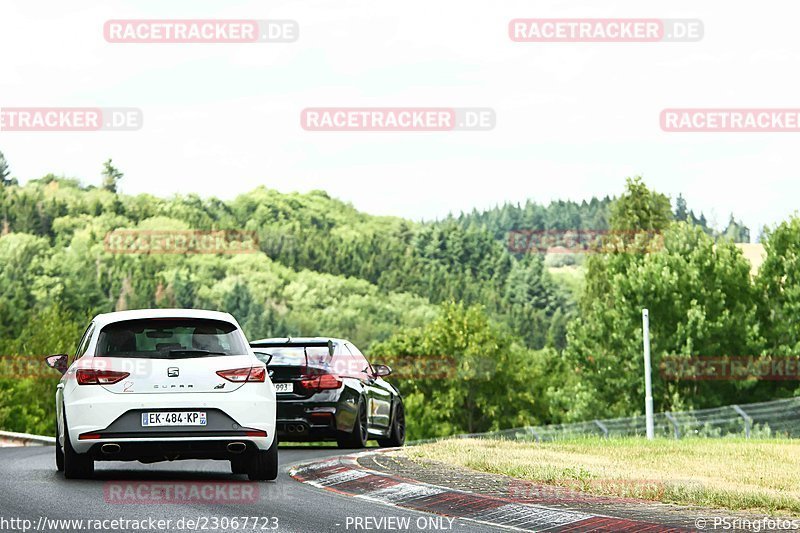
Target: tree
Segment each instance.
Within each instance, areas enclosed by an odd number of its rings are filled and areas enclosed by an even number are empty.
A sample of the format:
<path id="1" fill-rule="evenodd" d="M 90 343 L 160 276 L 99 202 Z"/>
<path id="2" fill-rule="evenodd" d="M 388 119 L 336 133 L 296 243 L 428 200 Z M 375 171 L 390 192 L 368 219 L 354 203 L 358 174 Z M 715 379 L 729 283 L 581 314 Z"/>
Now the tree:
<path id="1" fill-rule="evenodd" d="M 30 319 L 30 311 L 36 303 L 35 291 L 38 279 L 40 282 L 45 275 L 49 244 L 46 239 L 23 233 L 11 233 L 0 238 L 0 263 L 3 269 L 3 274 L 0 278 L 0 341 L 16 337 L 21 329 Z"/>
<path id="2" fill-rule="evenodd" d="M 753 318 L 748 270 L 729 243 L 720 243 L 669 222 L 664 231 L 666 251 L 586 255 L 588 275 L 554 276 L 538 255 L 513 255 L 507 251 L 508 234 L 501 221 L 523 229 L 622 228 L 662 228 L 659 212 L 663 197 L 634 181 L 618 201 L 606 197 L 585 202 L 553 201 L 548 207 L 529 202 L 428 224 L 368 215 L 321 192 L 283 194 L 262 187 L 230 201 L 186 195 L 163 199 L 148 195 L 126 196 L 49 174 L 15 189 L 0 188 L 0 350 L 61 350 L 56 343 L 77 341 L 78 334 L 65 331 L 72 316 L 83 327 L 90 316 L 115 309 L 160 306 L 196 307 L 231 310 L 251 337 L 321 335 L 349 338 L 378 363 L 391 363 L 390 354 L 448 356 L 456 376 L 398 381 L 408 398 L 410 438 L 548 422 L 554 417 L 592 416 L 638 408 L 641 370 L 640 306 L 651 307 L 654 360 L 673 349 L 680 354 L 754 350 L 759 346 L 759 322 Z M 240 229 L 257 232 L 262 247 L 254 253 L 222 255 L 112 253 L 103 238 L 118 227 L 143 230 Z M 782 314 L 762 319 L 774 325 L 769 341 L 794 347 L 794 293 L 781 293 L 784 286 L 793 291 L 795 244 L 782 245 L 776 231 L 769 299 Z M 26 382 L 23 388 L 0 389 L 0 427 L 39 432 L 41 423 L 52 424 L 52 398 Z M 706 405 L 732 399 L 731 387 L 691 388 L 656 380 L 657 406 Z M 746 390 L 750 398 L 764 398 L 772 383 Z M 573 301 L 586 285 L 579 315 Z M 108 160 L 109 177 L 122 176 Z M 44 312 L 52 301 L 61 310 Z M 380 350 L 370 348 L 389 338 Z"/>
<path id="3" fill-rule="evenodd" d="M 10 172 L 9 166 L 3 153 L 0 151 L 0 182 L 3 185 L 7 185 L 11 184 L 11 180 L 5 179 L 9 176 Z"/>
<path id="4" fill-rule="evenodd" d="M 673 218 L 669 198 L 664 195 L 648 189 L 639 175 L 635 177 L 626 179 L 626 193 L 612 203 L 610 221 L 611 229 L 621 231 L 660 231 L 666 228 Z"/>
<path id="5" fill-rule="evenodd" d="M 104 168 L 102 173 L 103 179 L 102 188 L 113 193 L 117 193 L 117 185 L 119 181 L 125 175 L 112 165 L 112 159 L 109 158 L 104 164 Z"/>
<path id="6" fill-rule="evenodd" d="M 678 221 L 685 221 L 689 218 L 689 214 L 686 201 L 681 194 L 679 194 L 676 203 L 675 213 L 674 218 Z"/>
<path id="7" fill-rule="evenodd" d="M 413 439 L 483 431 L 520 426 L 535 422 L 536 399 L 541 388 L 532 353 L 518 345 L 505 329 L 492 322 L 479 304 L 468 307 L 452 302 L 441 305 L 439 317 L 423 327 L 401 330 L 387 340 L 374 346 L 371 351 L 371 359 L 395 365 L 399 387 L 404 397 L 409 438 Z"/>
<path id="8" fill-rule="evenodd" d="M 756 282 L 761 298 L 759 311 L 769 352 L 783 355 L 796 355 L 800 349 L 800 324 L 797 319 L 800 314 L 800 271 L 797 267 L 797 259 L 800 255 L 800 218 L 795 216 L 772 229 L 765 228 L 762 240 L 767 255 L 760 268 Z"/>
<path id="9" fill-rule="evenodd" d="M 507 277 L 503 308 L 507 310 L 506 320 L 525 343 L 526 346 L 537 349 L 542 348 L 548 343 L 551 347 L 562 341 L 549 333 L 557 334 L 559 329 L 552 329 L 551 321 L 555 313 L 565 306 L 565 300 L 548 273 L 540 256 L 528 254 L 514 263 Z"/>
<path id="10" fill-rule="evenodd" d="M 643 380 L 641 308 L 649 308 L 651 318 L 651 342 L 654 368 L 658 369 L 663 356 L 711 356 L 755 354 L 761 345 L 756 313 L 756 296 L 749 274 L 750 266 L 731 241 L 716 242 L 699 228 L 686 222 L 669 222 L 670 210 L 665 196 L 649 191 L 639 180 L 629 180 L 627 193 L 619 199 L 611 222 L 614 227 L 634 230 L 655 229 L 663 231 L 663 246 L 657 250 L 637 250 L 633 253 L 595 254 L 587 263 L 584 292 L 579 303 L 581 318 L 569 324 L 564 359 L 566 372 L 565 383 L 549 388 L 553 416 L 558 419 L 581 420 L 611 416 L 629 416 L 642 412 Z M 654 379 L 654 400 L 657 411 L 735 403 L 748 383 L 667 381 L 655 374 Z"/>
<path id="11" fill-rule="evenodd" d="M 750 243 L 750 230 L 740 221 L 737 222 L 731 213 L 728 225 L 721 235 L 726 238 L 727 238 L 736 243 Z"/>

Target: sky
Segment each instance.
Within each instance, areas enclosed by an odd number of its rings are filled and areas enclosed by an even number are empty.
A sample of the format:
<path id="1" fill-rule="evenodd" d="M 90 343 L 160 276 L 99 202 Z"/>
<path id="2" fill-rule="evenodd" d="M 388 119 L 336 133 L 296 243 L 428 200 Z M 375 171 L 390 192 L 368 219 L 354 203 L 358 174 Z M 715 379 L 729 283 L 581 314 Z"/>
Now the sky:
<path id="1" fill-rule="evenodd" d="M 144 125 L 137 131 L 67 132 L 0 132 L 0 148 L 20 182 L 52 173 L 99 185 L 102 162 L 110 157 L 124 174 L 120 191 L 164 196 L 191 192 L 228 199 L 262 185 L 287 192 L 322 189 L 366 212 L 426 220 L 529 198 L 539 202 L 621 194 L 627 176 L 642 175 L 649 186 L 674 198 L 681 192 L 691 208 L 724 227 L 731 211 L 754 231 L 794 214 L 800 194 L 800 133 L 732 133 L 662 132 L 658 116 L 664 108 L 800 108 L 796 2 L 769 1 L 733 7 L 731 1 L 642 1 L 416 0 L 401 2 L 336 0 L 254 1 L 162 0 L 3 0 L 0 4 L 0 49 L 5 50 L 0 76 L 0 107 L 133 107 L 143 110 Z M 508 23 L 515 18 L 611 18 L 695 18 L 703 21 L 704 38 L 697 42 L 599 43 L 519 43 L 508 38 Z M 491 131 L 401 132 L 305 131 L 299 122 L 303 108 L 338 107 L 477 107 L 494 109 L 497 124 Z M 245 19 L 297 21 L 300 37 L 292 43 L 200 44 L 108 43 L 103 36 L 103 24 L 110 19 Z"/>

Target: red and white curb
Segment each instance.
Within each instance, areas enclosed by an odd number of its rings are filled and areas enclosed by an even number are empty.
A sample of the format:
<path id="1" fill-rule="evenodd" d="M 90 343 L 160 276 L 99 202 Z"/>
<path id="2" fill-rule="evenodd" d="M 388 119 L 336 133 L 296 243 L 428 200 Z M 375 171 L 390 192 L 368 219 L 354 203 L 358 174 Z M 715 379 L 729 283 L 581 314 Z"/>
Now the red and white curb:
<path id="1" fill-rule="evenodd" d="M 365 468 L 357 462 L 358 457 L 379 452 L 370 451 L 323 460 L 299 464 L 290 469 L 289 474 L 296 480 L 322 489 L 387 505 L 436 514 L 519 531 L 598 532 L 643 532 L 654 533 L 691 531 L 679 527 L 611 517 L 564 509 L 556 509 L 538 505 L 521 503 L 499 497 L 482 495 L 421 482 Z"/>

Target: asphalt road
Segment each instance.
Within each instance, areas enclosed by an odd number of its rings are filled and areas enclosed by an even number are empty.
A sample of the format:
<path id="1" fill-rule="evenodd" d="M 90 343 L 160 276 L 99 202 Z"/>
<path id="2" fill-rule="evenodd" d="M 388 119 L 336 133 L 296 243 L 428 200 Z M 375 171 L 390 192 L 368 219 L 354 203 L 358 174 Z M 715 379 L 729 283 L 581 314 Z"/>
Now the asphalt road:
<path id="1" fill-rule="evenodd" d="M 79 526 L 53 520 L 82 519 L 85 531 L 269 531 L 315 533 L 357 531 L 454 531 L 458 532 L 499 531 L 482 524 L 444 518 L 329 492 L 296 481 L 287 475 L 289 467 L 295 463 L 341 454 L 336 448 L 280 448 L 280 473 L 276 482 L 259 482 L 255 501 L 246 503 L 215 502 L 169 503 L 108 503 L 109 481 L 142 482 L 246 482 L 246 476 L 231 475 L 228 461 L 177 461 L 146 465 L 135 462 L 97 462 L 94 480 L 66 480 L 55 468 L 53 446 L 35 447 L 0 448 L 0 531 L 23 531 L 24 520 L 30 520 L 29 531 L 55 531 L 77 531 Z M 169 527 L 161 528 L 157 522 L 138 524 L 141 528 L 137 530 L 135 522 L 101 524 L 97 520 L 114 520 L 145 521 L 171 520 Z M 240 518 L 237 530 L 229 520 L 233 517 L 259 517 L 257 522 L 251 518 L 247 524 Z M 187 520 L 195 520 L 194 528 L 188 527 Z"/>

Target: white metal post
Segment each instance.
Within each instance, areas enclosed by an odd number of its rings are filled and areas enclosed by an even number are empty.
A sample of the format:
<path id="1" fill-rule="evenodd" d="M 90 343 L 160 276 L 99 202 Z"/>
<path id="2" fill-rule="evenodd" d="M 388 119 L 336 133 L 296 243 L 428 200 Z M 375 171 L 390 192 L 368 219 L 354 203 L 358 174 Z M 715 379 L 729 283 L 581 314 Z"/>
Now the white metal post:
<path id="1" fill-rule="evenodd" d="M 649 329 L 649 313 L 648 309 L 642 309 L 643 332 L 645 383 L 645 400 L 646 422 L 646 435 L 648 440 L 652 440 L 654 436 L 653 403 L 652 391 L 651 368 Z"/>

